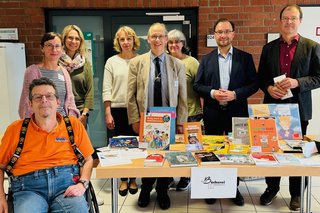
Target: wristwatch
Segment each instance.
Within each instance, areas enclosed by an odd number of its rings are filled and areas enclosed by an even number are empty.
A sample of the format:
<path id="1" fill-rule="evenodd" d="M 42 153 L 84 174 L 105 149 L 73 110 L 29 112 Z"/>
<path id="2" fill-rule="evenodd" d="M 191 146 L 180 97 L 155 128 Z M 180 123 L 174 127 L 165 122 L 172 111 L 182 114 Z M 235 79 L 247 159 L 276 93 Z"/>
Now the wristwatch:
<path id="1" fill-rule="evenodd" d="M 88 117 L 89 117 L 89 113 L 88 112 L 84 113 L 83 111 L 82 115 Z"/>
<path id="2" fill-rule="evenodd" d="M 85 187 L 83 188 L 88 189 L 89 185 L 89 181 L 83 180 L 79 180 L 78 183 L 80 183 Z"/>

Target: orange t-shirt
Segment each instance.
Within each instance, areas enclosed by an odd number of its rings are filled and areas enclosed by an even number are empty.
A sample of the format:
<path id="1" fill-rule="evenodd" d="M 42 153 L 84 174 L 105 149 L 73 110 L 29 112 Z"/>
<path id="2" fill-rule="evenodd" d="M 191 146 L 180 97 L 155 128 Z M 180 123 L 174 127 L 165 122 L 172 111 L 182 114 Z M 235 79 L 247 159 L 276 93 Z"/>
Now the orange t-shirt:
<path id="1" fill-rule="evenodd" d="M 73 164 L 77 164 L 77 159 L 70 142 L 65 123 L 61 115 L 57 113 L 58 124 L 50 133 L 40 129 L 34 121 L 34 115 L 29 124 L 22 152 L 19 159 L 17 161 L 12 170 L 13 175 L 17 176 L 38 170 L 50 168 L 57 166 L 60 166 Z M 18 120 L 10 125 L 3 136 L 0 147 L 0 164 L 5 167 L 11 159 L 14 152 L 15 152 L 19 139 L 20 131 L 23 120 Z M 90 140 L 84 127 L 80 121 L 75 117 L 69 116 L 74 133 L 74 141 L 84 157 L 86 158 L 93 154 L 94 150 L 91 144 Z"/>

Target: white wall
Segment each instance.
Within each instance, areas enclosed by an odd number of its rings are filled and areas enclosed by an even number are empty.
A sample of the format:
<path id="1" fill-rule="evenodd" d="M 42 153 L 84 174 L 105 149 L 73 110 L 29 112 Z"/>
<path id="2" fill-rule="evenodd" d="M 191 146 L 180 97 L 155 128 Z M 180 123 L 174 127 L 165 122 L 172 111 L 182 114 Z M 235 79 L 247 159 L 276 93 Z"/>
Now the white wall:
<path id="1" fill-rule="evenodd" d="M 311 39 L 319 43 L 320 43 L 320 35 L 316 36 L 316 31 L 317 27 L 320 27 L 320 5 L 318 6 L 301 6 L 303 13 L 303 17 L 301 25 L 299 29 L 299 33 L 303 36 Z M 313 135 L 317 134 L 318 136 L 320 133 L 320 88 L 317 89 L 312 91 L 312 101 L 313 117 L 311 121 L 310 119 L 309 125 L 307 130 L 307 134 Z"/>

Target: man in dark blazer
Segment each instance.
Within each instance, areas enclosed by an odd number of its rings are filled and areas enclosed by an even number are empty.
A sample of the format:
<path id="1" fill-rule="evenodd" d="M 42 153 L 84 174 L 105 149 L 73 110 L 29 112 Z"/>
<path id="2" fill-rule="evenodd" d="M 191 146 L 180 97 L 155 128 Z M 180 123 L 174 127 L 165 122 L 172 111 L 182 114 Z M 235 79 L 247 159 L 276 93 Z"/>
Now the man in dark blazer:
<path id="1" fill-rule="evenodd" d="M 214 24 L 215 37 L 218 47 L 210 53 L 202 58 L 194 84 L 194 89 L 204 100 L 203 116 L 205 132 L 208 135 L 226 135 L 232 131 L 232 117 L 248 117 L 248 107 L 247 98 L 253 94 L 258 90 L 256 69 L 253 60 L 252 55 L 233 47 L 232 43 L 235 33 L 235 28 L 234 23 L 226 19 L 220 19 Z M 232 198 L 235 204 L 241 206 L 245 204 L 241 193 L 237 190 L 236 198 Z M 207 204 L 213 204 L 216 199 L 206 199 Z"/>
<path id="2" fill-rule="evenodd" d="M 287 5 L 280 11 L 280 37 L 264 46 L 262 52 L 258 71 L 259 85 L 265 94 L 264 103 L 298 103 L 299 107 L 302 131 L 302 134 L 305 135 L 307 130 L 308 122 L 312 117 L 312 107 L 311 90 L 320 87 L 320 45 L 309 39 L 303 37 L 298 34 L 298 28 L 301 24 L 302 16 L 301 8 L 297 5 Z M 266 177 L 267 188 L 260 198 L 261 205 L 270 205 L 276 196 L 277 192 L 279 191 L 280 177 Z M 291 196 L 290 207 L 291 210 L 300 210 L 300 193 L 301 177 L 289 177 L 289 188 Z M 274 77 L 285 74 L 287 78 L 276 84 L 274 82 Z M 292 89 L 293 97 L 282 100 L 282 97 L 287 94 L 288 89 Z"/>

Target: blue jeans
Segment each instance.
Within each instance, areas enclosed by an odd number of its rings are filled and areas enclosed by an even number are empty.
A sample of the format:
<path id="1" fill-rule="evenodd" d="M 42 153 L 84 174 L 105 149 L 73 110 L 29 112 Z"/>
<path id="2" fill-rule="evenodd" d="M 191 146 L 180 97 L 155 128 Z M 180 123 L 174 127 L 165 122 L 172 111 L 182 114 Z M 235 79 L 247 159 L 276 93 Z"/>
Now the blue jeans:
<path id="1" fill-rule="evenodd" d="M 64 197 L 65 190 L 71 185 L 75 184 L 79 176 L 79 165 L 68 165 L 64 166 L 55 167 L 48 169 L 40 170 L 23 175 L 11 177 L 11 186 L 13 193 L 14 213 L 46 213 L 48 212 L 57 213 L 63 212 L 76 213 L 88 212 L 88 205 L 85 196 Z"/>

